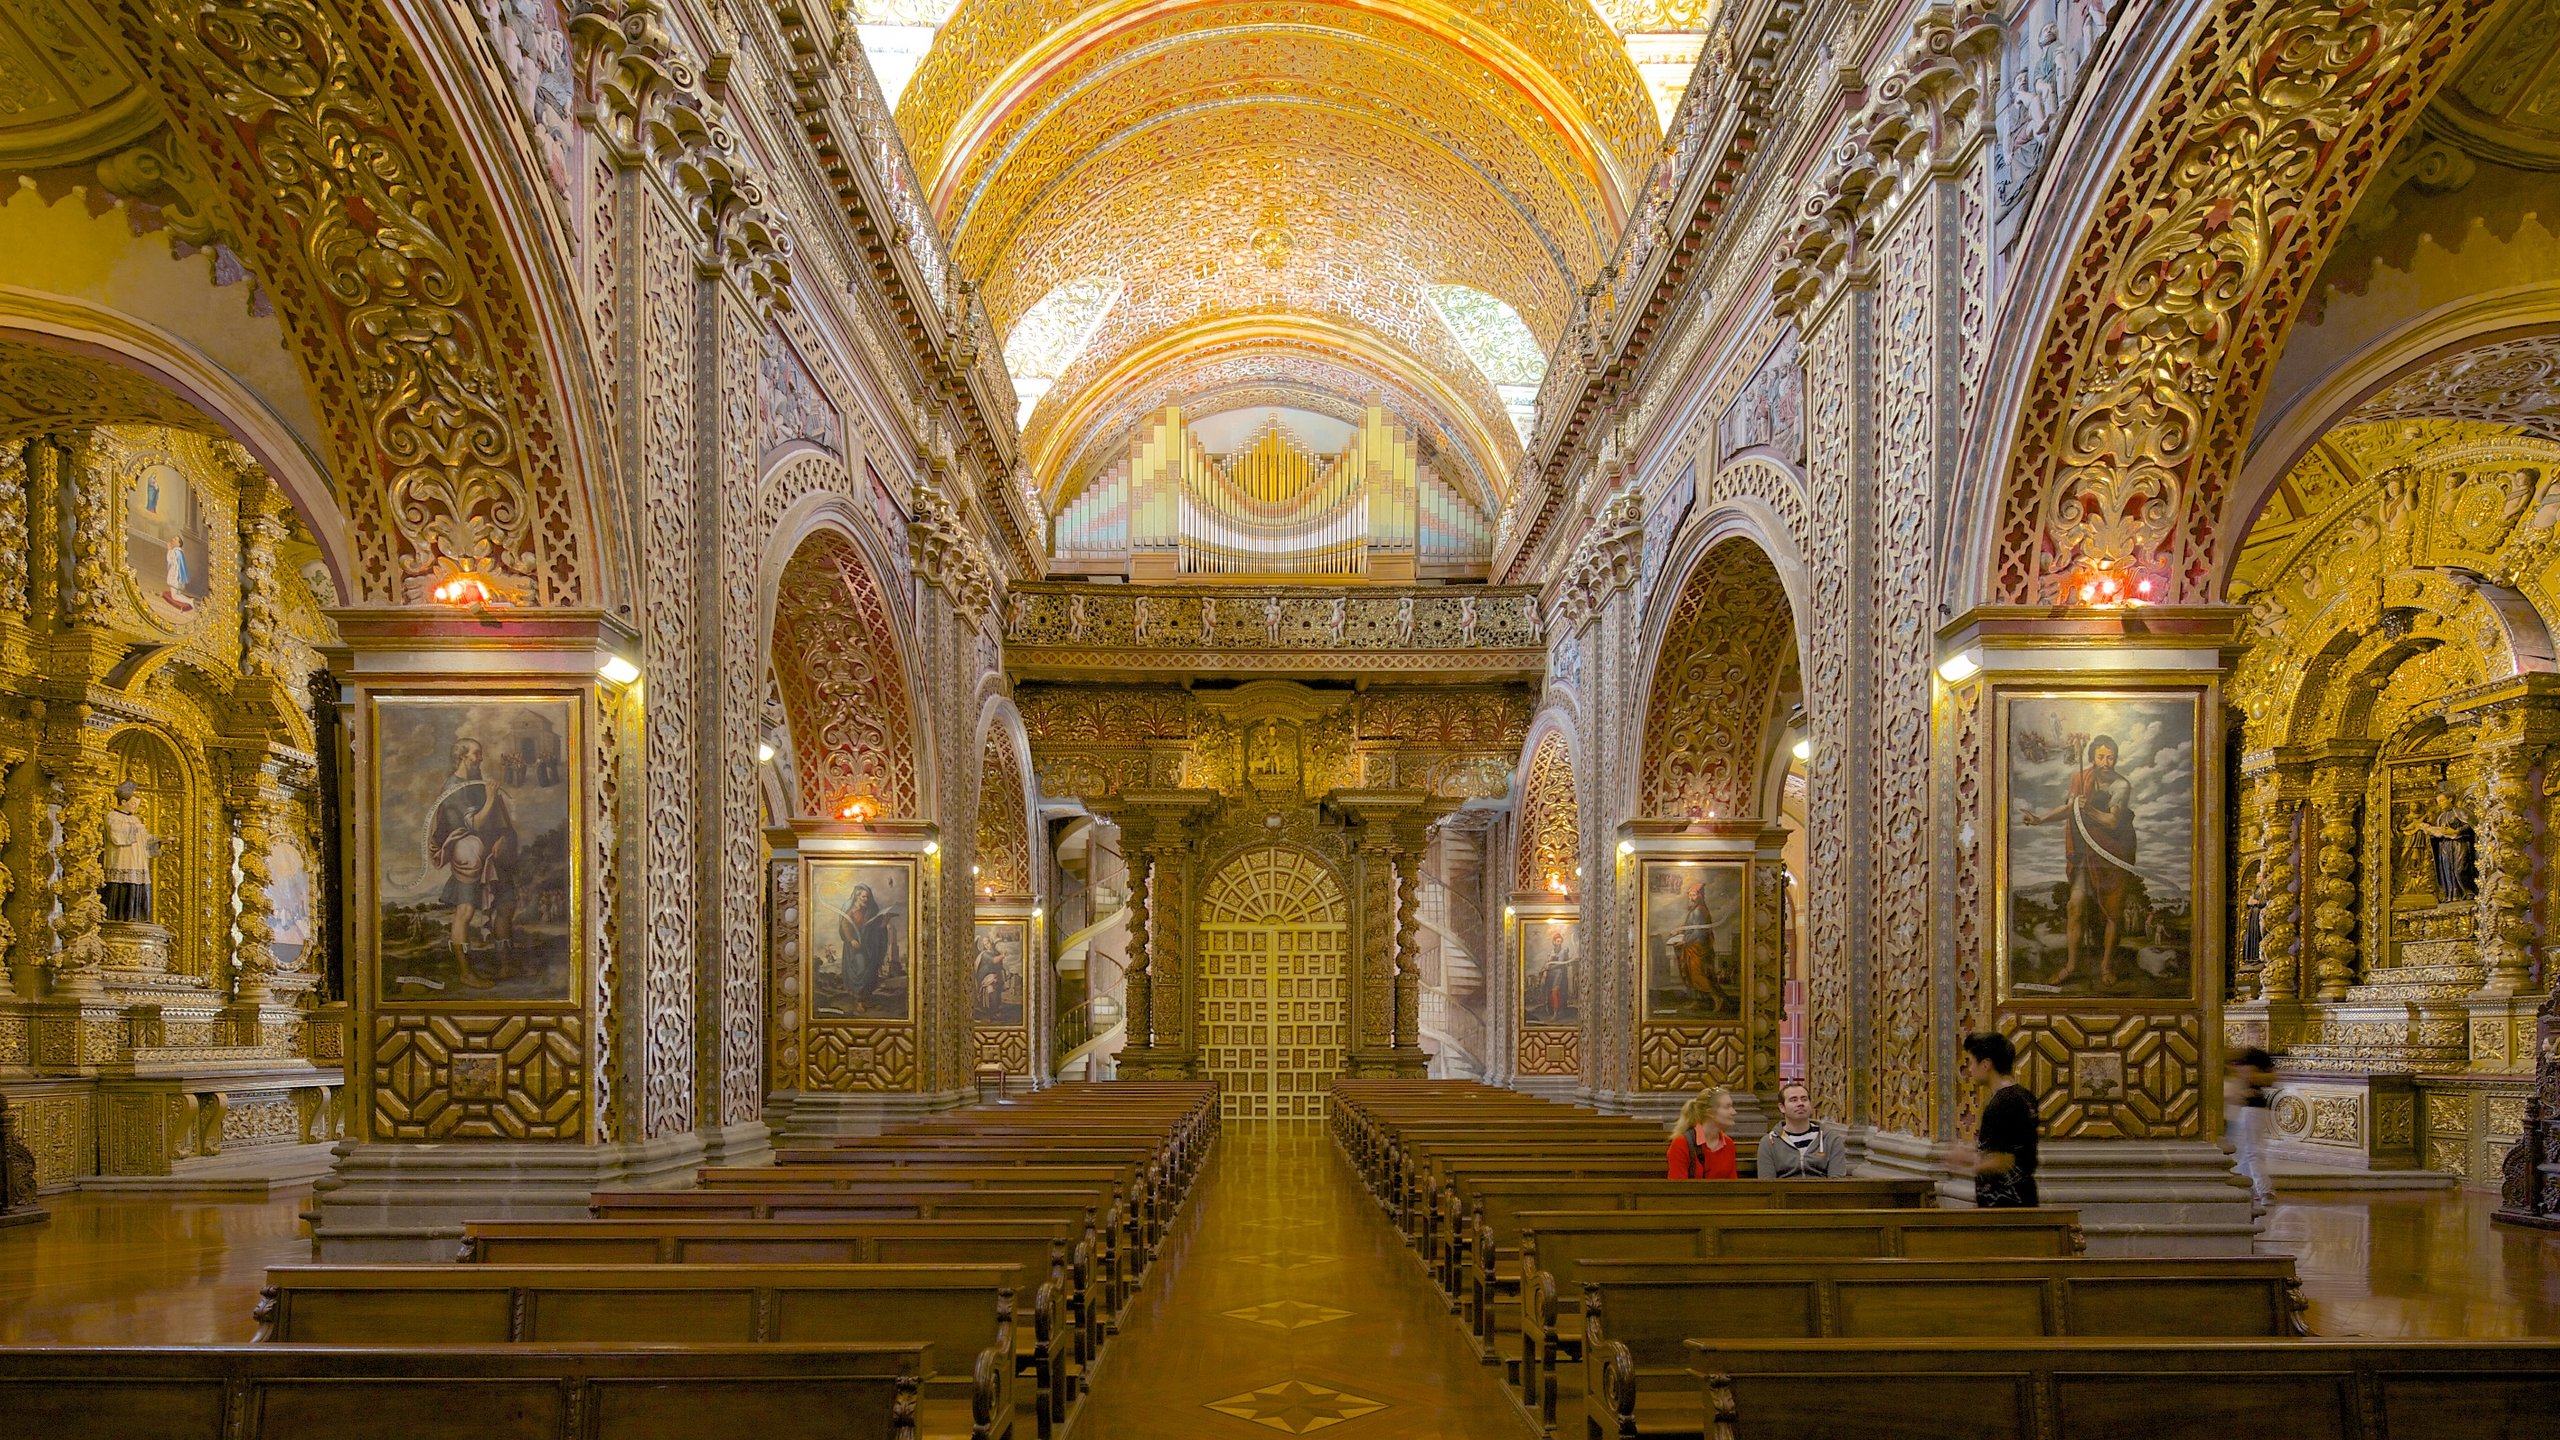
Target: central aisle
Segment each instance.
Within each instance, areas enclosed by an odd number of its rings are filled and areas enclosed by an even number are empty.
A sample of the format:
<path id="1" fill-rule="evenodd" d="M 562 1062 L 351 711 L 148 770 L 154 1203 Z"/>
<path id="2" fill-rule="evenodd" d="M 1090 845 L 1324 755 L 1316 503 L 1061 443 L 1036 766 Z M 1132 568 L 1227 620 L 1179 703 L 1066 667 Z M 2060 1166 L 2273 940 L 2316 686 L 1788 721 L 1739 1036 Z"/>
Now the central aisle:
<path id="1" fill-rule="evenodd" d="M 1429 1437 L 1505 1440 L 1530 1433 L 1500 1388 L 1499 1370 L 1477 1363 L 1436 1291 L 1318 1123 L 1228 1123 L 1146 1286 L 1134 1303 L 1073 1433 L 1077 1440 L 1179 1440 L 1325 1431 L 1348 1440 Z"/>

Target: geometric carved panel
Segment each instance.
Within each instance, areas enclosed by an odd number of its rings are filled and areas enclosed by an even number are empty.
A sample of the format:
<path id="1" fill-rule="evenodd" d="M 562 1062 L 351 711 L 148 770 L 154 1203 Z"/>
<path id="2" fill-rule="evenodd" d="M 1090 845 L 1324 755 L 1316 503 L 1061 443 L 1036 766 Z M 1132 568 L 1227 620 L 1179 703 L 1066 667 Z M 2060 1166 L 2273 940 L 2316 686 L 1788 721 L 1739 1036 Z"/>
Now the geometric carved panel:
<path id="1" fill-rule="evenodd" d="M 835 1092 L 905 1091 L 914 1089 L 917 1070 L 917 1047 L 912 1025 L 855 1022 L 813 1025 L 808 1033 L 805 1088 L 812 1091 Z"/>
<path id="2" fill-rule="evenodd" d="M 999 1064 L 1007 1075 L 1027 1075 L 1030 1070 L 1029 1032 L 1024 1028 L 980 1026 L 972 1029 L 973 1067 L 990 1064 Z"/>
<path id="3" fill-rule="evenodd" d="M 1711 1085 L 1742 1087 L 1749 1083 L 1744 1027 L 1734 1025 L 1675 1024 L 1652 1022 L 1640 1027 L 1637 1051 L 1637 1090 L 1692 1092 Z"/>
<path id="4" fill-rule="evenodd" d="M 1579 1030 L 1538 1027 L 1523 1029 L 1519 1035 L 1517 1072 L 1523 1076 L 1571 1076 L 1579 1074 Z"/>
<path id="5" fill-rule="evenodd" d="M 584 1138 L 583 1015 L 418 1015 L 375 1016 L 372 1078 L 374 1095 L 373 1138 L 377 1140 L 578 1140 Z"/>
<path id="6" fill-rule="evenodd" d="M 2048 1138 L 2199 1139 L 2204 1135 L 2202 1044 L 2199 1019 L 2191 1013 L 2110 1015 L 2011 1013 L 2002 1016 L 2018 1050 L 2017 1080 L 2039 1099 L 2044 1132 Z"/>

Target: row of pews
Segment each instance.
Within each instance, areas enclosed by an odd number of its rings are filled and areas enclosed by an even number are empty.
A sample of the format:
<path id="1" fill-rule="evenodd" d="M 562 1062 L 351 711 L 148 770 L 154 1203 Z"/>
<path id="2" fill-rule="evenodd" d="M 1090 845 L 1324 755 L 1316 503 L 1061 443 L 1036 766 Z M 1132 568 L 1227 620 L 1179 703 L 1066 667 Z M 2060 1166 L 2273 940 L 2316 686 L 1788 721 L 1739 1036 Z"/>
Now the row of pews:
<path id="1" fill-rule="evenodd" d="M 2075 1211 L 1942 1208 L 1932 1184 L 1919 1180 L 1677 1181 L 1662 1179 L 1668 1138 L 1661 1126 L 1471 1083 L 1361 1080 L 1336 1084 L 1331 1129 L 1487 1364 L 1499 1366 L 1528 1419 L 1546 1433 L 1579 1408 L 1589 1440 L 1708 1436 L 1723 1440 L 1802 1440 L 1852 1434 L 2073 1440 L 2093 1436 L 2482 1437 L 2560 1436 L 2560 1341 L 2377 1341 L 2310 1338 L 2290 1257 L 2088 1258 Z"/>
<path id="2" fill-rule="evenodd" d="M 0 1350 L 0 1409 L 48 1440 L 355 1440 L 375 1436 L 545 1440 L 699 1440 L 707 1434 L 839 1440 L 1048 1440 L 1069 1424 L 1218 1131 L 1215 1089 L 1203 1084 L 1060 1085 L 999 1106 L 952 1112 L 872 1136 L 779 1150 L 773 1166 L 702 1169 L 694 1189 L 597 1192 L 587 1220 L 469 1223 L 455 1264 L 271 1267 L 252 1345 L 181 1350 Z"/>

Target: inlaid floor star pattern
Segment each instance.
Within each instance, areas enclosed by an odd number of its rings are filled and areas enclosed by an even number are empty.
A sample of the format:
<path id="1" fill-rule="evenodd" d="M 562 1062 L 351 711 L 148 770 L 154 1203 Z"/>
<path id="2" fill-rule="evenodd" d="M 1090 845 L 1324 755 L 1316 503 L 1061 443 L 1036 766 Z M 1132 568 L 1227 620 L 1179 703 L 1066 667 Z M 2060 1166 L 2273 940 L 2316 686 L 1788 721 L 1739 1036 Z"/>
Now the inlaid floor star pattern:
<path id="1" fill-rule="evenodd" d="M 1282 1330 L 1295 1330 L 1346 1318 L 1350 1312 L 1293 1299 L 1280 1299 L 1224 1312 L 1227 1317 Z"/>
<path id="2" fill-rule="evenodd" d="M 1294 1434 L 1304 1434 L 1386 1409 L 1381 1403 L 1327 1387 L 1289 1380 L 1209 1403 L 1206 1408 Z"/>

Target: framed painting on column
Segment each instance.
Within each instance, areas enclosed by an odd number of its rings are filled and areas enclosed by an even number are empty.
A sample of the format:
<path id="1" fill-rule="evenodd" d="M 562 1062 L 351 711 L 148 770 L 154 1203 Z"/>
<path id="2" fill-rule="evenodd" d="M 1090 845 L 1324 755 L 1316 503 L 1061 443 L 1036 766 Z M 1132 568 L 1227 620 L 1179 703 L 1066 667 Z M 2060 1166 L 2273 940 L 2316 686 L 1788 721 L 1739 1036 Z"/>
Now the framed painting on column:
<path id="1" fill-rule="evenodd" d="M 2198 999 L 2194 901 L 2202 845 L 2196 760 L 2205 693 L 2194 687 L 2075 690 L 2004 687 L 1997 692 L 1994 758 L 1998 982 L 2000 1000 L 2035 1006 L 2081 1003 L 2185 1006 Z"/>
<path id="2" fill-rule="evenodd" d="M 386 1007 L 450 1006 L 571 1007 L 581 1004 L 580 954 L 583 836 L 580 707 L 577 697 L 554 691 L 471 695 L 376 694 L 371 728 L 377 826 L 370 845 L 375 996 Z"/>
<path id="3" fill-rule="evenodd" d="M 808 863 L 808 894 L 804 909 L 811 1021 L 818 1025 L 857 1022 L 909 1022 L 915 1013 L 912 962 L 915 938 L 915 861 L 903 856 L 812 858 Z"/>

